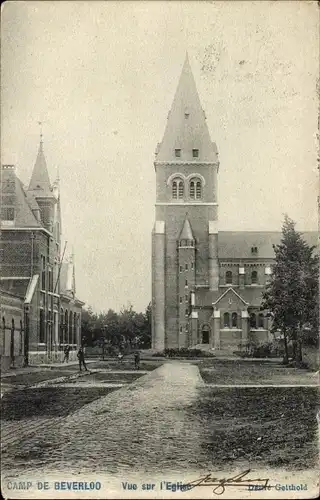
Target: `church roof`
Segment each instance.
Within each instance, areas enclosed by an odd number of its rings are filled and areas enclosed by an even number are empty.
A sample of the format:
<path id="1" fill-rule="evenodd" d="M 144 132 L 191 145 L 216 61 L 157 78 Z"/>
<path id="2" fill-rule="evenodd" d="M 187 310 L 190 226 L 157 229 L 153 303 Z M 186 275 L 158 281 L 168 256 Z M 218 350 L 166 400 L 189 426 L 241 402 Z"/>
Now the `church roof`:
<path id="1" fill-rule="evenodd" d="M 15 184 L 16 188 L 15 211 L 15 226 L 20 228 L 25 227 L 42 227 L 42 225 L 36 218 L 32 210 L 39 208 L 37 205 L 36 201 L 26 194 L 22 183 L 17 176 Z"/>
<path id="2" fill-rule="evenodd" d="M 179 240 L 185 239 L 186 240 L 194 240 L 194 236 L 192 230 L 188 217 L 186 216 L 179 238 Z"/>
<path id="3" fill-rule="evenodd" d="M 216 146 L 211 140 L 206 121 L 204 110 L 202 109 L 199 97 L 189 61 L 188 56 L 186 57 L 179 82 L 170 112 L 168 118 L 164 135 L 162 142 L 158 147 L 156 161 L 195 161 L 217 162 L 217 153 Z M 193 157 L 193 149 L 198 149 L 198 157 Z M 176 148 L 180 150 L 180 157 L 176 157 L 175 152 Z"/>
<path id="4" fill-rule="evenodd" d="M 256 231 L 240 231 L 236 232 L 230 231 L 219 231 L 218 236 L 218 253 L 219 259 L 249 259 L 253 258 L 264 259 L 274 259 L 274 254 L 273 245 L 279 244 L 282 236 L 282 232 Z M 302 233 L 302 236 L 309 245 L 317 245 L 318 233 L 310 231 Z M 256 247 L 257 249 L 256 253 L 252 253 L 252 248 Z"/>
<path id="5" fill-rule="evenodd" d="M 39 148 L 35 164 L 33 170 L 28 190 L 30 191 L 34 191 L 37 196 L 47 196 L 52 197 L 53 195 L 51 190 L 51 186 L 46 161 L 44 154 L 42 139 L 39 144 Z"/>
<path id="6" fill-rule="evenodd" d="M 17 176 L 15 171 L 15 167 L 5 165 L 3 166 L 1 188 L 2 200 L 3 206 L 13 207 L 14 211 L 14 220 L 10 221 L 10 225 L 7 226 L 11 228 L 17 227 L 21 228 L 28 227 L 34 228 L 38 227 L 42 227 L 40 222 L 36 218 L 33 212 L 36 208 L 37 203 L 25 192 L 23 184 Z M 6 227 L 4 222 L 2 227 Z"/>

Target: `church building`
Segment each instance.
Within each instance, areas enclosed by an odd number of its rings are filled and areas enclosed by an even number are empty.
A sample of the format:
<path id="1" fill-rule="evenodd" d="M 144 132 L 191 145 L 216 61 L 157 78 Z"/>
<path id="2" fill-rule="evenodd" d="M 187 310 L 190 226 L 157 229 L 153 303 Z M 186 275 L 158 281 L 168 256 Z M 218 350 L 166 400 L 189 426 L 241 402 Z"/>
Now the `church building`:
<path id="1" fill-rule="evenodd" d="M 156 186 L 155 221 L 152 236 L 152 348 L 158 350 L 189 347 L 199 344 L 208 344 L 216 349 L 235 349 L 250 340 L 263 343 L 269 340 L 270 320 L 260 309 L 262 293 L 271 274 L 274 257 L 273 245 L 280 243 L 282 232 L 246 231 L 218 231 L 218 182 L 220 163 L 216 144 L 211 140 L 204 111 L 201 106 L 189 61 L 187 56 L 167 122 L 162 142 L 158 145 L 155 158 Z M 317 232 L 308 232 L 303 235 L 308 244 L 317 245 Z"/>

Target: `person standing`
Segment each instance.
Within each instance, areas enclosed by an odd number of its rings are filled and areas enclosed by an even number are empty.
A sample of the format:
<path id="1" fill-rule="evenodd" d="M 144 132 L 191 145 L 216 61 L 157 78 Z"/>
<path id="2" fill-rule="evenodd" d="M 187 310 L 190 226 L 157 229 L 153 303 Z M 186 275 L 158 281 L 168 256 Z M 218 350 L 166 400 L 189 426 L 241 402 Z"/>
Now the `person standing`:
<path id="1" fill-rule="evenodd" d="M 79 362 L 79 368 L 81 372 L 82 370 L 82 364 L 85 369 L 85 371 L 88 371 L 85 361 L 84 352 L 82 345 L 81 347 L 80 345 L 77 355 Z"/>
<path id="2" fill-rule="evenodd" d="M 66 345 L 64 349 L 64 358 L 63 362 L 67 362 L 67 364 L 69 360 L 70 346 L 68 345 Z"/>
<path id="3" fill-rule="evenodd" d="M 135 369 L 139 370 L 140 368 L 140 352 L 138 351 L 136 351 L 134 355 L 135 365 Z"/>

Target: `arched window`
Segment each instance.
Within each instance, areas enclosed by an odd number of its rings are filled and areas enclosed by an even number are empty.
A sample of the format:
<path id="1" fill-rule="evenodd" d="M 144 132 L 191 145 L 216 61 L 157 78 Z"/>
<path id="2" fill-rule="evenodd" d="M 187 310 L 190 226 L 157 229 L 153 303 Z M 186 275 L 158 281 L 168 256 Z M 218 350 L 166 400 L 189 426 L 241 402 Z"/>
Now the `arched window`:
<path id="1" fill-rule="evenodd" d="M 191 179 L 189 186 L 189 194 L 190 198 L 194 199 L 195 197 L 195 182 L 192 180 Z"/>
<path id="2" fill-rule="evenodd" d="M 73 314 L 71 310 L 69 313 L 69 343 L 71 344 L 73 340 Z"/>
<path id="3" fill-rule="evenodd" d="M 68 310 L 66 308 L 65 313 L 64 330 L 64 334 L 63 343 L 68 343 L 68 338 L 69 320 Z"/>
<path id="4" fill-rule="evenodd" d="M 226 284 L 232 284 L 232 273 L 231 271 L 227 271 L 225 276 L 226 282 Z"/>
<path id="5" fill-rule="evenodd" d="M 232 315 L 232 326 L 233 328 L 237 328 L 238 324 L 238 316 L 236 312 L 233 312 Z"/>
<path id="6" fill-rule="evenodd" d="M 74 312 L 73 317 L 73 344 L 77 344 L 77 317 L 76 312 Z"/>
<path id="7" fill-rule="evenodd" d="M 255 271 L 252 271 L 251 276 L 251 282 L 252 284 L 256 284 L 258 281 L 258 275 L 257 271 L 253 270 Z"/>
<path id="8" fill-rule="evenodd" d="M 173 181 L 172 184 L 172 198 L 177 199 L 177 181 Z"/>
<path id="9" fill-rule="evenodd" d="M 225 312 L 223 318 L 223 324 L 224 328 L 229 328 L 230 326 L 230 316 L 228 312 Z"/>
<path id="10" fill-rule="evenodd" d="M 20 320 L 20 336 L 19 351 L 19 355 L 22 355 L 23 353 L 23 327 L 22 320 Z"/>
<path id="11" fill-rule="evenodd" d="M 200 181 L 197 181 L 196 186 L 196 199 L 201 199 L 202 195 L 202 186 Z"/>
<path id="12" fill-rule="evenodd" d="M 45 323 L 45 313 L 43 309 L 40 309 L 40 316 L 39 320 L 40 324 L 39 339 L 39 343 L 44 343 L 45 341 L 46 332 Z"/>
<path id="13" fill-rule="evenodd" d="M 189 187 L 189 195 L 191 199 L 201 199 L 202 197 L 202 183 L 200 179 L 195 177 L 190 180 Z"/>
<path id="14" fill-rule="evenodd" d="M 5 318 L 3 315 L 2 320 L 2 327 L 5 332 Z"/>
<path id="15" fill-rule="evenodd" d="M 178 183 L 178 198 L 181 199 L 184 197 L 184 183 L 181 179 Z"/>
<path id="16" fill-rule="evenodd" d="M 264 317 L 263 313 L 260 313 L 258 317 L 258 328 L 264 328 Z"/>
<path id="17" fill-rule="evenodd" d="M 255 313 L 251 313 L 250 316 L 250 327 L 253 328 L 257 328 L 257 322 L 256 315 Z"/>

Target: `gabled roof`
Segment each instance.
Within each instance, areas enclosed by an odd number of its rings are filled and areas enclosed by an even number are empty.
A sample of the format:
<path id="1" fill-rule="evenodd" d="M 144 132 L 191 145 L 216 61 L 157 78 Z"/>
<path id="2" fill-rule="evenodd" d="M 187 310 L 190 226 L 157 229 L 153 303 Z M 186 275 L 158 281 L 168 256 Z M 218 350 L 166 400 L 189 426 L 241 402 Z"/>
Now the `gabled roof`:
<path id="1" fill-rule="evenodd" d="M 218 304 L 220 300 L 230 292 L 237 296 L 244 304 L 244 305 L 248 306 L 249 305 L 247 301 L 231 287 L 230 287 L 223 293 L 220 296 L 213 304 L 214 305 Z"/>
<path id="2" fill-rule="evenodd" d="M 282 232 L 272 232 L 267 231 L 263 232 L 255 231 L 240 231 L 236 232 L 230 231 L 219 231 L 218 236 L 218 255 L 219 259 L 249 259 L 253 258 L 266 259 L 274 259 L 274 254 L 273 245 L 279 244 L 282 236 Z M 310 231 L 302 233 L 302 236 L 309 245 L 317 245 L 318 233 Z M 252 255 L 251 248 L 253 247 L 257 247 L 257 253 Z"/>
<path id="3" fill-rule="evenodd" d="M 192 230 L 188 217 L 186 216 L 179 238 L 179 240 L 184 240 L 182 239 L 189 240 L 194 240 L 194 236 Z"/>
<path id="4" fill-rule="evenodd" d="M 46 161 L 43 150 L 43 144 L 40 140 L 39 148 L 36 161 L 33 170 L 28 190 L 34 192 L 38 196 L 53 197 Z"/>
<path id="5" fill-rule="evenodd" d="M 201 105 L 188 57 L 186 57 L 179 82 L 170 112 L 168 118 L 162 143 L 158 145 L 156 161 L 174 161 L 178 160 L 185 161 L 195 161 L 218 162 L 217 157 L 216 146 L 211 140 L 208 129 L 204 112 Z M 199 154 L 198 158 L 193 158 L 192 149 L 199 149 Z M 175 149 L 181 149 L 181 156 L 176 158 L 175 153 Z"/>

